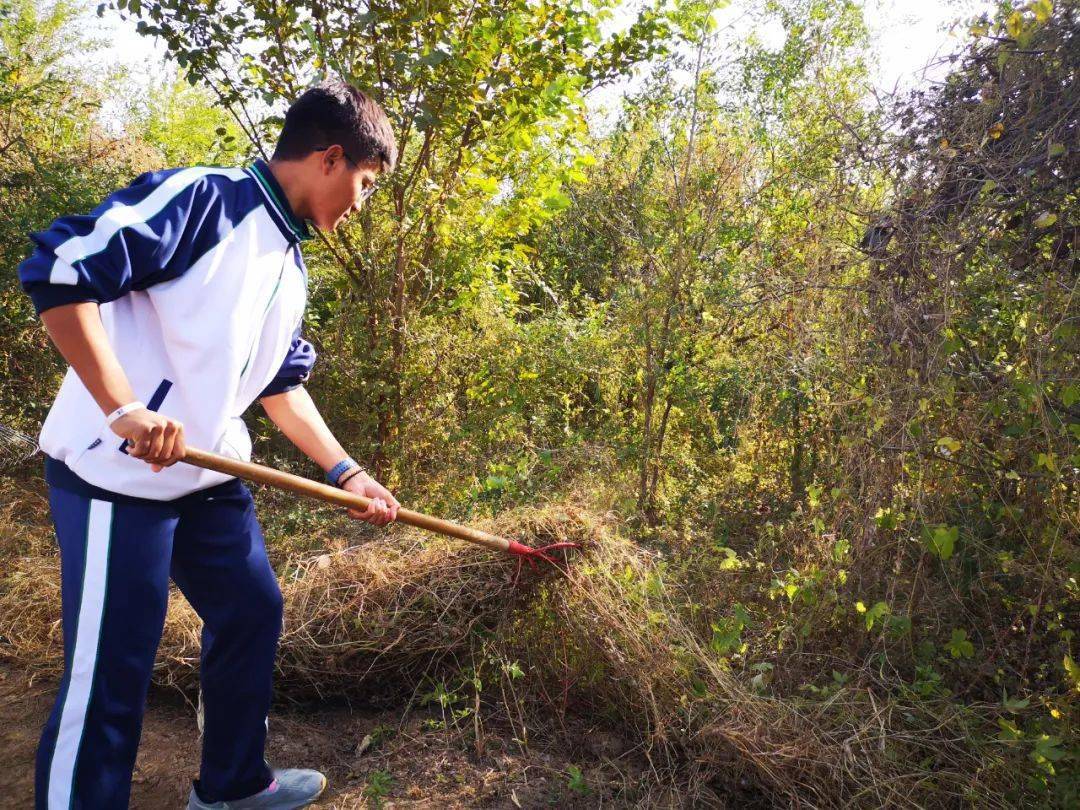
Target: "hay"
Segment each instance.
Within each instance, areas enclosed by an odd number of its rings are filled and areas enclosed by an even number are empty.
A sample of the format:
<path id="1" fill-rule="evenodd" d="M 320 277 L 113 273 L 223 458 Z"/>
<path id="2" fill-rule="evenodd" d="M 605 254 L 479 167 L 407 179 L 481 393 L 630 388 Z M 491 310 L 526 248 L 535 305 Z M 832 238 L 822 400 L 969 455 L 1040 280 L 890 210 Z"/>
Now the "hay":
<path id="1" fill-rule="evenodd" d="M 468 649 L 470 639 L 481 628 L 492 633 L 535 588 L 542 579 L 557 575 L 550 567 L 524 574 L 516 587 L 513 582 L 514 568 L 511 559 L 461 542 L 443 540 L 402 525 L 378 541 L 363 546 L 289 562 L 280 583 L 285 603 L 284 628 L 279 649 L 277 679 L 281 690 L 298 697 L 327 694 L 393 692 L 409 688 L 442 659 Z M 0 587 L 0 655 L 28 663 L 38 672 L 57 675 L 62 671 L 62 637 L 59 624 L 60 587 L 58 557 L 35 554 L 18 559 Z M 187 689 L 197 687 L 201 621 L 178 592 L 172 593 L 155 669 L 155 683 Z M 528 536 L 586 541 L 581 523 L 535 512 L 485 526 L 488 530 L 508 533 L 524 531 Z"/>
<path id="2" fill-rule="evenodd" d="M 294 696 L 360 694 L 367 698 L 393 698 L 412 688 L 444 660 L 466 652 L 477 631 L 493 633 L 536 588 L 537 576 L 523 576 L 517 588 L 513 584 L 513 562 L 508 558 L 464 543 L 441 540 L 419 530 L 401 526 L 379 541 L 357 548 L 307 558 L 288 564 L 281 586 L 285 602 L 284 628 L 279 649 L 277 679 L 280 689 Z M 184 687 L 193 685 L 197 676 L 200 623 L 191 608 L 180 598 L 172 600 L 159 656 L 159 682 Z M 534 512 L 484 527 L 490 531 L 508 533 L 524 530 L 529 536 L 584 540 L 582 524 Z M 539 575 L 541 579 L 557 574 L 548 568 Z"/>
<path id="3" fill-rule="evenodd" d="M 550 721 L 569 711 L 618 727 L 649 756 L 655 777 L 689 797 L 712 795 L 710 785 L 752 784 L 774 802 L 814 806 L 915 806 L 925 772 L 904 773 L 884 756 L 887 722 L 876 713 L 830 703 L 804 704 L 756 693 L 712 653 L 681 616 L 684 598 L 663 576 L 653 557 L 597 518 L 569 509 L 528 509 L 507 514 L 483 527 L 536 545 L 570 539 L 586 546 L 564 574 L 549 568 L 512 586 L 513 561 L 464 544 L 444 542 L 402 526 L 371 545 L 303 559 L 287 566 L 281 583 L 287 609 L 276 680 L 279 695 L 400 698 L 426 678 L 483 672 L 488 708 Z M 56 675 L 62 666 L 56 558 L 26 555 L 0 585 L 0 653 Z M 182 598 L 172 598 L 155 674 L 157 683 L 191 689 L 197 682 L 200 622 Z M 964 773 L 942 768 L 932 787 L 963 783 Z M 520 662 L 524 674 L 514 679 L 490 666 L 492 662 Z"/>

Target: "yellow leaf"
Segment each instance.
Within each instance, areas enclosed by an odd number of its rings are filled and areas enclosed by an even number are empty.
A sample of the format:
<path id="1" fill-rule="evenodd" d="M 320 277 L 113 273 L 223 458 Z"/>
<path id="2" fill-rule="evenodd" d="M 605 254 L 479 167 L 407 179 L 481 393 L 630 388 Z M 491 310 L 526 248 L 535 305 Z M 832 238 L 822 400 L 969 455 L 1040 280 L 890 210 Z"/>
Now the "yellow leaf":
<path id="1" fill-rule="evenodd" d="M 1042 212 L 1034 221 L 1035 228 L 1044 229 L 1051 227 L 1056 222 L 1057 218 L 1056 214 L 1049 212 Z"/>
<path id="2" fill-rule="evenodd" d="M 1053 5 L 1051 0 L 1035 0 L 1031 3 L 1030 8 L 1034 14 L 1036 19 L 1040 23 L 1045 23 L 1051 16 L 1053 9 Z"/>
<path id="3" fill-rule="evenodd" d="M 1002 123 L 998 122 L 990 127 L 988 135 L 993 139 L 997 139 L 1001 137 L 1004 132 L 1004 127 Z"/>
<path id="4" fill-rule="evenodd" d="M 1022 32 L 1024 26 L 1022 12 L 1018 10 L 1010 14 L 1006 21 L 1006 30 L 1009 36 L 1014 39 L 1018 38 Z"/>
<path id="5" fill-rule="evenodd" d="M 946 450 L 951 454 L 954 454 L 960 450 L 962 446 L 961 442 L 951 437 L 942 437 L 937 440 L 937 446 Z"/>

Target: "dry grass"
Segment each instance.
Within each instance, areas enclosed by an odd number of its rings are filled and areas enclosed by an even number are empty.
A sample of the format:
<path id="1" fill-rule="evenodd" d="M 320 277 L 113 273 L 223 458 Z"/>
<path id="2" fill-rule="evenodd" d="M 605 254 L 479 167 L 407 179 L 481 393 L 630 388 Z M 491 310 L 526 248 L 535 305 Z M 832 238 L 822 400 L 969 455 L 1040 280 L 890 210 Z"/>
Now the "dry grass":
<path id="1" fill-rule="evenodd" d="M 917 806 L 929 792 L 958 797 L 974 777 L 975 765 L 960 747 L 943 742 L 944 732 L 906 740 L 893 733 L 890 710 L 855 692 L 826 701 L 800 703 L 755 693 L 681 618 L 685 597 L 674 584 L 665 582 L 654 559 L 605 522 L 579 510 L 550 508 L 513 511 L 484 527 L 537 544 L 572 539 L 586 546 L 563 574 L 550 569 L 512 585 L 513 563 L 464 544 L 443 542 L 402 526 L 377 543 L 299 560 L 287 566 L 282 585 L 287 610 L 276 683 L 283 694 L 301 696 L 346 694 L 400 698 L 428 677 L 448 677 L 464 671 L 484 673 L 484 702 L 523 724 L 542 717 L 551 729 L 567 711 L 600 720 L 621 729 L 651 760 L 657 785 L 678 786 L 685 796 L 702 800 L 741 783 L 777 804 L 816 806 Z M 57 560 L 37 552 L 16 559 L 0 588 L 0 654 L 54 673 L 61 667 Z M 171 603 L 155 675 L 159 683 L 190 689 L 197 681 L 199 621 L 179 595 Z M 936 773 L 904 765 L 937 748 Z M 524 675 L 511 678 L 497 662 L 519 662 Z M 904 756 L 885 757 L 887 748 Z M 29 529 L 7 522 L 18 533 Z"/>

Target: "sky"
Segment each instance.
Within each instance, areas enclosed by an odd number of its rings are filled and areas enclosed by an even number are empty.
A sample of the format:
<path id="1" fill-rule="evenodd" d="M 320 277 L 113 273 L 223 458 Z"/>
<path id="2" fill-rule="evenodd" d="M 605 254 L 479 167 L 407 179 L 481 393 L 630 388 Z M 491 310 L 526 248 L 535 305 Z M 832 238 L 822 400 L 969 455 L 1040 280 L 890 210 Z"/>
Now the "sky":
<path id="1" fill-rule="evenodd" d="M 966 32 L 966 26 L 960 25 L 954 32 L 951 27 L 958 19 L 967 20 L 982 12 L 991 10 L 994 4 L 983 0 L 909 0 L 903 3 L 892 0 L 867 0 L 864 5 L 865 18 L 872 35 L 872 49 L 878 60 L 875 82 L 879 90 L 890 92 L 895 89 L 910 89 L 929 80 L 940 80 L 947 72 L 948 66 L 937 62 L 942 57 L 958 49 Z"/>
<path id="2" fill-rule="evenodd" d="M 927 82 L 941 79 L 947 71 L 947 65 L 939 63 L 941 57 L 957 49 L 966 27 L 961 26 L 954 32 L 949 29 L 957 19 L 967 19 L 991 7 L 992 3 L 981 0 L 864 0 L 864 13 L 871 35 L 871 55 L 877 58 L 873 81 L 878 90 L 885 93 L 909 90 Z M 150 38 L 137 35 L 133 20 L 123 21 L 116 12 L 108 11 L 102 20 L 92 18 L 100 33 L 111 44 L 102 55 L 103 60 L 128 66 L 135 82 L 143 84 L 168 74 L 164 47 Z M 621 92 L 633 83 L 624 83 L 590 95 L 589 103 L 594 115 L 600 118 L 610 117 L 617 108 Z M 738 31 L 746 3 L 735 0 L 717 17 L 722 24 L 731 22 Z M 616 14 L 612 26 L 619 27 L 629 24 L 640 1 L 627 0 L 621 13 Z M 758 30 L 758 34 L 766 44 L 780 44 L 784 31 L 778 30 Z M 112 117 L 107 107 L 102 114 L 106 120 Z M 96 0 L 88 5 L 91 16 Z"/>

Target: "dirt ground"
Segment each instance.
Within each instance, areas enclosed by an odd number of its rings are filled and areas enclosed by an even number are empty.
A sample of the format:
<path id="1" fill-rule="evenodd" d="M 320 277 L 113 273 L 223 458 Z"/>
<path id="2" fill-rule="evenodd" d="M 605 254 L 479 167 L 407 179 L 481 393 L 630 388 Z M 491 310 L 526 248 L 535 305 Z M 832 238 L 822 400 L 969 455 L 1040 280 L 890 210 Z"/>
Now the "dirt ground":
<path id="1" fill-rule="evenodd" d="M 329 777 L 329 788 L 317 808 L 472 808 L 573 808 L 620 807 L 633 804 L 631 787 L 641 776 L 643 766 L 625 751 L 619 738 L 607 732 L 585 729 L 575 737 L 583 742 L 575 755 L 531 747 L 524 753 L 509 729 L 483 729 L 483 752 L 477 753 L 474 733 L 446 733 L 438 710 L 373 711 L 338 705 L 313 707 L 280 706 L 270 716 L 268 758 L 274 766 L 320 767 Z M 147 810 L 184 807 L 198 764 L 198 732 L 193 707 L 176 691 L 151 690 L 133 782 L 131 808 Z M 35 679 L 10 664 L 0 668 L 0 808 L 30 808 L 33 803 L 33 764 L 38 735 L 51 706 L 57 683 L 50 679 Z"/>

